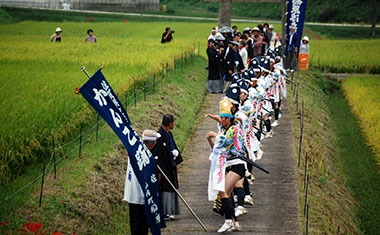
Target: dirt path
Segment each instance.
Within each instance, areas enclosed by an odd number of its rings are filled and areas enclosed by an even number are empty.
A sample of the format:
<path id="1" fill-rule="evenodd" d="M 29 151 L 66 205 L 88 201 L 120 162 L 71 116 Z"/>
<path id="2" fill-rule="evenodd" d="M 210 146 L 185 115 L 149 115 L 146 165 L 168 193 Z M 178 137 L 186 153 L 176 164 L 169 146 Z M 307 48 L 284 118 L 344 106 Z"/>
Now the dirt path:
<path id="1" fill-rule="evenodd" d="M 262 159 L 256 162 L 270 171 L 269 175 L 259 170 L 253 170 L 256 179 L 251 187 L 255 204 L 247 207 L 249 213 L 238 218 L 243 230 L 236 234 L 287 234 L 296 235 L 302 233 L 299 221 L 299 210 L 296 180 L 296 165 L 292 136 L 291 118 L 287 108 L 287 103 L 283 101 L 282 117 L 280 121 L 280 126 L 275 127 L 273 137 L 262 140 L 264 154 Z M 216 131 L 216 122 L 208 118 L 200 122 L 194 133 L 193 137 L 184 152 L 185 160 L 179 170 L 180 192 L 192 209 L 207 228 L 208 232 L 204 230 L 184 204 L 181 201 L 181 215 L 178 215 L 174 221 L 166 221 L 167 227 L 162 230 L 162 234 L 218 234 L 217 231 L 224 221 L 223 217 L 212 211 L 212 202 L 207 200 L 207 189 L 210 163 L 208 159 L 210 148 L 205 138 L 206 133 L 211 130 Z M 199 114 L 211 113 L 217 114 L 219 110 L 219 102 L 222 97 L 222 94 L 210 94 L 206 97 L 204 113 Z"/>

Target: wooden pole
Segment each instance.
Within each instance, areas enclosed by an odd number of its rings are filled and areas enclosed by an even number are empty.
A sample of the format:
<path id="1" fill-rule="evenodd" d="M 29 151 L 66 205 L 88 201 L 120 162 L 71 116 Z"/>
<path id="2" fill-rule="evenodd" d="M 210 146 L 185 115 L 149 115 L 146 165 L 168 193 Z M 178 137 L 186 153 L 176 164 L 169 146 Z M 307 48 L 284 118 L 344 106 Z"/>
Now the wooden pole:
<path id="1" fill-rule="evenodd" d="M 96 142 L 98 142 L 98 138 L 99 126 L 99 120 L 100 116 L 98 112 L 97 114 L 96 123 Z"/>
<path id="2" fill-rule="evenodd" d="M 45 168 L 45 163 L 44 161 L 42 172 L 41 188 L 40 193 L 39 207 L 40 209 L 42 205 L 43 189 L 44 184 Z"/>
<path id="3" fill-rule="evenodd" d="M 134 81 L 133 89 L 134 95 L 133 93 L 134 99 L 134 103 L 135 109 L 137 104 L 137 99 L 136 86 L 136 82 Z"/>
<path id="4" fill-rule="evenodd" d="M 219 3 L 219 19 L 218 26 L 219 28 L 223 26 L 230 26 L 231 24 L 231 11 L 230 13 L 231 5 L 231 0 L 220 0 Z"/>
<path id="5" fill-rule="evenodd" d="M 308 169 L 308 155 L 306 152 L 305 157 L 305 162 L 304 177 L 304 190 L 306 190 L 307 185 Z"/>
<path id="6" fill-rule="evenodd" d="M 286 21 L 287 4 L 287 2 L 286 4 L 287 0 L 282 0 L 282 41 L 281 45 L 282 51 L 282 56 L 284 56 L 285 50 L 285 43 L 286 29 L 286 25 L 285 27 Z"/>
<path id="7" fill-rule="evenodd" d="M 300 114 L 300 137 L 299 144 L 298 161 L 298 167 L 300 167 L 301 158 L 302 148 L 303 132 L 303 105 L 302 106 Z M 298 113 L 298 109 L 297 107 L 297 111 Z"/>
<path id="8" fill-rule="evenodd" d="M 79 157 L 81 157 L 82 146 L 83 132 L 83 125 L 81 122 L 80 127 L 80 138 L 79 153 Z"/>
<path id="9" fill-rule="evenodd" d="M 309 204 L 307 204 L 306 207 L 306 226 L 305 224 L 306 229 L 305 234 L 308 235 L 309 225 Z"/>
<path id="10" fill-rule="evenodd" d="M 128 91 L 126 91 L 126 98 L 125 105 L 125 109 L 128 110 Z"/>
<path id="11" fill-rule="evenodd" d="M 154 73 L 153 78 L 153 94 L 155 94 L 156 86 L 156 76 Z"/>
<path id="12" fill-rule="evenodd" d="M 305 193 L 304 210 L 304 216 L 306 217 L 307 215 L 308 197 L 309 181 L 309 175 L 307 175 L 306 180 L 306 189 Z"/>
<path id="13" fill-rule="evenodd" d="M 53 155 L 53 165 L 54 175 L 54 179 L 56 179 L 56 155 L 55 148 L 54 135 L 52 138 Z"/>
<path id="14" fill-rule="evenodd" d="M 146 83 L 144 80 L 143 84 L 144 96 L 144 100 L 146 103 L 146 91 L 147 93 L 146 88 Z"/>

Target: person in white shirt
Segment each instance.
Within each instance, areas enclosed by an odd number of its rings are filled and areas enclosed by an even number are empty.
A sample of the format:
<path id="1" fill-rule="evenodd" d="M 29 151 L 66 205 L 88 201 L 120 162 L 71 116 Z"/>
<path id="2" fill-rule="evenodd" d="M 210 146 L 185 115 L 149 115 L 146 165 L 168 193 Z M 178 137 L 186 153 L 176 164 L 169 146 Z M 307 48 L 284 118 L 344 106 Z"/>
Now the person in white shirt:
<path id="1" fill-rule="evenodd" d="M 50 41 L 53 42 L 61 42 L 62 34 L 61 36 L 62 32 L 62 29 L 59 27 L 57 27 L 55 32 L 52 36 L 51 34 Z"/>
<path id="2" fill-rule="evenodd" d="M 277 39 L 277 34 L 278 33 L 274 32 L 274 27 L 273 25 L 269 25 L 269 28 L 268 29 L 270 33 L 271 37 L 269 39 L 269 49 L 273 51 L 276 46 L 277 41 L 278 37 Z"/>
<path id="3" fill-rule="evenodd" d="M 148 230 L 149 226 L 147 220 L 145 212 L 145 207 L 144 194 L 131 165 L 129 158 L 128 159 L 128 163 L 125 184 L 125 188 L 123 201 L 127 201 L 129 205 L 129 211 L 130 229 L 131 235 L 148 235 Z M 154 130 L 144 130 L 142 136 L 142 140 L 146 146 L 150 150 L 156 145 L 156 140 L 162 136 Z"/>
<path id="4" fill-rule="evenodd" d="M 244 70 L 247 70 L 248 68 L 248 53 L 246 49 L 246 43 L 244 41 L 240 41 L 239 44 L 239 53 L 242 59 L 244 66 Z"/>
<path id="5" fill-rule="evenodd" d="M 217 31 L 217 30 L 214 26 L 214 29 L 213 27 L 209 36 L 208 35 L 208 40 L 213 39 L 215 40 Z"/>
<path id="6" fill-rule="evenodd" d="M 308 54 L 309 52 L 309 38 L 308 36 L 304 36 L 301 41 L 300 49 L 299 53 L 302 54 Z"/>

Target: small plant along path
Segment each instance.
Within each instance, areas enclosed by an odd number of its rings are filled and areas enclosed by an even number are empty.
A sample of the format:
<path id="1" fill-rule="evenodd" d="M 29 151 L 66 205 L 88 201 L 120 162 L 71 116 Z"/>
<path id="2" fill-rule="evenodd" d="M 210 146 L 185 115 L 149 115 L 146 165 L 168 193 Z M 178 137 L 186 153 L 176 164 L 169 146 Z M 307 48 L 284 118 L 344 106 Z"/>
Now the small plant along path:
<path id="1" fill-rule="evenodd" d="M 262 140 L 264 154 L 262 158 L 256 162 L 268 170 L 270 174 L 265 173 L 255 167 L 253 171 L 256 179 L 250 187 L 254 201 L 254 205 L 246 205 L 248 213 L 238 218 L 242 229 L 238 234 L 266 234 L 286 234 L 293 235 L 302 234 L 299 217 L 299 210 L 296 171 L 296 162 L 294 150 L 292 124 L 286 101 L 283 101 L 280 125 L 274 128 L 274 137 Z M 224 217 L 212 211 L 213 202 L 208 201 L 207 191 L 210 163 L 209 159 L 210 147 L 205 137 L 208 131 L 217 131 L 216 122 L 209 117 L 200 121 L 184 151 L 185 160 L 180 166 L 178 171 L 180 186 L 179 191 L 191 208 L 208 230 L 207 233 L 187 208 L 184 203 L 180 202 L 181 214 L 174 220 L 166 221 L 166 228 L 162 230 L 162 234 L 218 234 L 217 231 L 224 222 Z M 219 102 L 224 94 L 207 94 L 204 109 L 198 114 L 203 117 L 206 113 L 219 114 Z"/>

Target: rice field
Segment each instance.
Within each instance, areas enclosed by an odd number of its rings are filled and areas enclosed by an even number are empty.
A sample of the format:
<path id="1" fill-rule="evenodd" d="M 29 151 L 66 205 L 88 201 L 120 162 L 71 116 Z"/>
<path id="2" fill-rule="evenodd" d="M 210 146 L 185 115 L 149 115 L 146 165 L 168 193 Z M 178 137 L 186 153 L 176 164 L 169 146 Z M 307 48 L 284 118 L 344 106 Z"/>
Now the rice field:
<path id="1" fill-rule="evenodd" d="M 377 156 L 377 161 L 380 168 L 380 124 L 379 120 L 380 116 L 380 95 L 379 91 L 380 87 L 380 75 L 372 76 L 367 75 L 363 75 L 349 78 L 344 81 L 342 86 L 345 95 L 353 112 L 358 119 L 361 127 L 365 135 L 368 144 Z"/>
<path id="2" fill-rule="evenodd" d="M 311 66 L 313 66 L 325 71 L 332 73 L 361 73 L 380 74 L 380 39 L 363 39 L 361 40 L 310 40 L 310 54 L 309 58 Z"/>
<path id="3" fill-rule="evenodd" d="M 91 22 L 79 23 L 24 22 L 10 25 L 0 25 L 0 69 L 2 73 L 0 80 L 0 120 L 2 124 L 0 128 L 0 177 L 3 181 L 11 170 L 16 174 L 21 166 L 33 161 L 41 161 L 49 147 L 53 136 L 58 141 L 67 138 L 83 122 L 89 119 L 91 111 L 86 102 L 81 96 L 74 93 L 75 88 L 80 86 L 89 78 L 80 70 L 83 65 L 90 75 L 102 66 L 105 75 L 118 94 L 122 94 L 130 88 L 134 82 L 143 80 L 154 73 L 161 72 L 163 64 L 167 63 L 172 66 L 175 57 L 187 52 L 200 49 L 204 54 L 207 37 L 213 25 L 205 23 L 193 24 L 188 23 L 160 22 L 144 23 L 127 21 L 116 23 L 95 23 Z M 176 32 L 174 36 L 174 42 L 167 44 L 160 43 L 162 33 L 169 24 Z M 62 27 L 62 43 L 50 43 L 50 37 L 54 32 L 56 27 Z M 85 43 L 86 32 L 89 27 L 93 29 L 98 41 L 97 43 Z"/>

